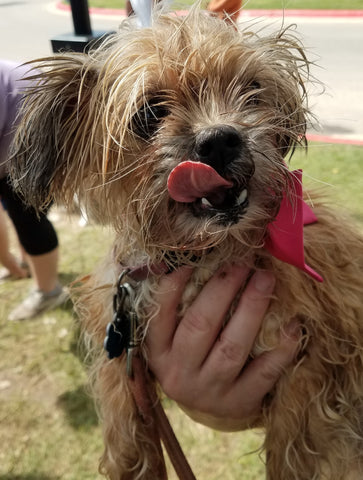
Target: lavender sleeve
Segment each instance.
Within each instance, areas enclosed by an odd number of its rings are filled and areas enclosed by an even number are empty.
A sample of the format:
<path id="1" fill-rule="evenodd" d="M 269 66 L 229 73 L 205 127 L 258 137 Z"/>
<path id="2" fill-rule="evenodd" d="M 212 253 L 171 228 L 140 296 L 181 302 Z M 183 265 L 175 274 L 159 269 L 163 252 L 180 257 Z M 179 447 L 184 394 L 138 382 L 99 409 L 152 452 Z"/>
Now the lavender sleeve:
<path id="1" fill-rule="evenodd" d="M 22 90 L 25 85 L 21 80 L 29 69 L 28 67 L 20 66 L 12 61 L 0 60 L 0 178 L 3 178 L 6 174 L 6 166 L 8 150 L 13 137 L 14 129 L 14 124 L 22 97 Z"/>

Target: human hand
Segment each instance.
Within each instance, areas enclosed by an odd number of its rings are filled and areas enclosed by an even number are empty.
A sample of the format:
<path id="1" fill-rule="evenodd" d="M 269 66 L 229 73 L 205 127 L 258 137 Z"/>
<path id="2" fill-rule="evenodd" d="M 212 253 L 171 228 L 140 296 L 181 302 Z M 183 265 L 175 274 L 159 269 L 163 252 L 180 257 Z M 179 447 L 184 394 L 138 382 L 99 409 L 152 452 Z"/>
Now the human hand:
<path id="1" fill-rule="evenodd" d="M 276 349 L 262 354 L 246 365 L 251 350 L 268 307 L 275 283 L 272 273 L 259 271 L 253 274 L 246 286 L 234 313 L 228 323 L 224 325 L 225 318 L 231 304 L 240 289 L 245 283 L 250 272 L 246 266 L 230 265 L 222 268 L 209 280 L 178 324 L 177 319 L 177 307 L 193 270 L 185 266 L 161 279 L 160 292 L 156 299 L 161 309 L 150 324 L 146 340 L 150 367 L 166 394 L 180 404 L 194 420 L 214 428 L 224 430 L 238 430 L 251 426 L 260 412 L 263 399 L 279 378 L 283 369 L 292 363 L 299 343 L 299 324 L 293 320 L 281 335 L 280 342 Z"/>

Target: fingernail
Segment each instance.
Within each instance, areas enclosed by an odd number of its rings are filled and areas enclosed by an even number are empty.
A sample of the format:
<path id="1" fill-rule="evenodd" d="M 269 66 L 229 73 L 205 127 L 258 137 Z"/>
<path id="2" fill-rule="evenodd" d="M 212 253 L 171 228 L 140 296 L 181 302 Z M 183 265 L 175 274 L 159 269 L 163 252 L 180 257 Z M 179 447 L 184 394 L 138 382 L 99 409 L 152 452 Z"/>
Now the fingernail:
<path id="1" fill-rule="evenodd" d="M 275 283 L 275 279 L 274 275 L 270 272 L 264 271 L 257 271 L 254 275 L 254 281 L 255 287 L 259 292 L 264 294 L 271 293 L 272 293 Z"/>

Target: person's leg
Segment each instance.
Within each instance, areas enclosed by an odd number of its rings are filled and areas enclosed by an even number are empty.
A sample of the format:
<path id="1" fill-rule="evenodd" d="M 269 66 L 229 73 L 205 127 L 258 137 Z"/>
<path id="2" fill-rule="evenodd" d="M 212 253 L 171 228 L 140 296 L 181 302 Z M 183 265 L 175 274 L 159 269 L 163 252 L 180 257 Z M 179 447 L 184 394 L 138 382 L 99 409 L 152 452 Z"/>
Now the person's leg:
<path id="1" fill-rule="evenodd" d="M 34 281 L 35 287 L 23 301 L 9 313 L 9 321 L 17 321 L 31 318 L 38 314 L 51 309 L 65 302 L 68 297 L 68 293 L 63 288 L 58 279 L 57 269 L 58 265 L 59 248 L 57 247 L 50 252 L 38 255 L 26 255 L 27 259 L 32 276 Z"/>
<path id="2" fill-rule="evenodd" d="M 134 14 L 134 11 L 130 0 L 126 0 L 126 6 L 125 4 L 126 14 L 128 16 L 130 16 Z"/>
<path id="3" fill-rule="evenodd" d="M 240 11 L 242 4 L 242 0 L 211 0 L 208 5 L 207 10 L 216 14 L 223 19 L 227 17 L 227 14 L 235 22 L 237 21 Z"/>
<path id="4" fill-rule="evenodd" d="M 8 234 L 8 230 L 6 220 L 6 215 L 1 204 L 0 205 L 0 262 L 5 268 L 8 272 L 9 276 L 16 278 L 16 279 L 25 278 L 29 275 L 29 272 L 25 269 L 21 267 L 18 262 L 14 255 L 10 251 L 10 247 Z"/>
<path id="5" fill-rule="evenodd" d="M 6 203 L 6 207 L 16 229 L 19 240 L 25 251 L 28 262 L 35 284 L 35 289 L 9 316 L 9 320 L 19 320 L 31 317 L 47 309 L 54 307 L 63 301 L 65 296 L 61 285 L 58 280 L 58 259 L 59 251 L 57 234 L 53 226 L 44 213 L 37 213 L 33 208 L 27 207 L 7 183 L 7 186 L 2 185 L 3 198 Z"/>
<path id="6" fill-rule="evenodd" d="M 2 197 L 9 215 L 13 223 L 17 233 L 19 241 L 26 253 L 27 260 L 36 285 L 37 289 L 47 292 L 53 291 L 58 283 L 58 238 L 55 230 L 45 213 L 38 213 L 32 208 L 25 205 L 21 199 L 12 189 L 10 185 L 2 179 L 1 184 Z"/>
<path id="7" fill-rule="evenodd" d="M 57 287 L 58 283 L 58 267 L 59 249 L 58 247 L 50 252 L 44 254 L 38 255 L 27 255 L 28 262 L 31 273 L 38 290 L 40 290 L 47 293 L 53 291 Z"/>

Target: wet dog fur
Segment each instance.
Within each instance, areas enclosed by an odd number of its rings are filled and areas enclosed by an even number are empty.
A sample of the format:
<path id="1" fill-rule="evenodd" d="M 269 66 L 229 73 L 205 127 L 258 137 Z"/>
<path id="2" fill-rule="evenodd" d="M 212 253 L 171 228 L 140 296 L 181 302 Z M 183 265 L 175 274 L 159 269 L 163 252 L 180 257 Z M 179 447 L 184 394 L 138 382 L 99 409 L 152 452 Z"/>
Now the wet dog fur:
<path id="1" fill-rule="evenodd" d="M 306 262 L 325 278 L 320 284 L 298 269 L 274 258 L 263 248 L 268 226 L 277 214 L 282 197 L 289 190 L 288 159 L 296 146 L 304 144 L 309 112 L 306 95 L 310 67 L 300 43 L 288 29 L 267 35 L 237 28 L 195 8 L 185 17 L 169 14 L 156 14 L 152 27 L 141 30 L 126 21 L 118 33 L 107 38 L 100 48 L 88 54 L 62 54 L 39 62 L 36 67 L 42 69 L 39 86 L 28 93 L 13 150 L 12 167 L 13 182 L 38 209 L 54 200 L 72 204 L 75 193 L 94 220 L 112 226 L 116 233 L 113 249 L 101 268 L 86 281 L 77 306 L 84 328 L 91 340 L 94 359 L 92 378 L 103 427 L 105 447 L 100 469 L 112 480 L 156 479 L 150 468 L 152 451 L 128 389 L 124 356 L 109 361 L 102 348 L 106 326 L 112 317 L 112 299 L 121 264 L 127 266 L 168 262 L 173 251 L 173 263 L 193 265 L 194 272 L 180 307 L 181 317 L 209 276 L 227 262 L 245 262 L 253 268 L 272 271 L 277 279 L 276 289 L 254 349 L 258 354 L 273 349 L 280 332 L 294 316 L 301 323 L 303 334 L 295 364 L 286 370 L 266 401 L 260 415 L 240 427 L 261 426 L 266 430 L 265 440 L 267 479 L 272 480 L 362 479 L 363 469 L 363 237 L 351 224 L 322 201 L 315 191 L 306 192 L 306 197 L 319 221 L 304 228 Z M 168 175 L 179 163 L 186 160 L 213 162 L 220 175 L 234 181 L 233 197 L 203 209 L 199 201 L 187 204 L 171 199 L 167 187 Z M 144 332 L 158 309 L 153 297 L 159 286 L 157 274 L 139 284 L 135 305 Z M 217 132 L 237 138 L 230 161 L 225 162 L 225 150 L 216 158 L 203 160 L 202 145 Z M 249 201 L 239 206 L 236 199 L 246 188 Z"/>

